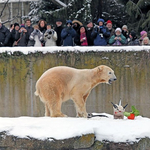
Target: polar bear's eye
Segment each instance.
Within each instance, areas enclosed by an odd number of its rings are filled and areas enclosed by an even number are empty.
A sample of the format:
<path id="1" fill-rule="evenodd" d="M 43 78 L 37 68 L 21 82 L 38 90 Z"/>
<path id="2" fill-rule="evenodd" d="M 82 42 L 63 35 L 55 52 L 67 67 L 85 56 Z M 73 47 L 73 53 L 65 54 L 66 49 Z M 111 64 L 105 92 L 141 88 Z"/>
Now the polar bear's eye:
<path id="1" fill-rule="evenodd" d="M 108 73 L 111 74 L 111 72 Z"/>

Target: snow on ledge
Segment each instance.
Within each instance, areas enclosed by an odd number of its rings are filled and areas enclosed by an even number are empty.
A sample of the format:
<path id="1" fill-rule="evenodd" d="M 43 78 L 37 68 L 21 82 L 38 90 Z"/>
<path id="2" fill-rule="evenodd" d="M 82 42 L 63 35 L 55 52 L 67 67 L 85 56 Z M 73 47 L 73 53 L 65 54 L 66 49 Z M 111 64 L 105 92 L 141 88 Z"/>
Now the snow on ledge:
<path id="1" fill-rule="evenodd" d="M 108 116 L 108 118 L 104 117 L 94 117 L 89 119 L 87 118 L 74 118 L 69 117 L 64 118 L 58 117 L 60 118 L 42 117 L 20 117 L 14 118 L 0 117 L 0 132 L 6 131 L 8 135 L 12 135 L 17 136 L 22 138 L 26 138 L 30 137 L 43 140 L 47 139 L 52 140 L 53 138 L 58 140 L 72 138 L 72 137 L 81 136 L 84 134 L 87 134 L 94 133 L 96 137 L 96 140 L 100 141 L 105 140 L 115 142 L 132 142 L 139 141 L 140 138 L 144 138 L 146 137 L 150 138 L 150 119 L 148 118 L 143 117 L 139 116 L 134 119 L 136 120 L 129 120 L 125 117 L 124 119 L 113 119 L 113 116 L 109 114 L 103 113 L 101 114 Z"/>
<path id="2" fill-rule="evenodd" d="M 79 46 L 73 46 L 75 47 L 70 46 L 64 47 L 66 46 L 53 46 L 51 47 L 0 47 L 0 53 L 8 51 L 6 52 L 8 52 L 12 53 L 18 51 L 19 51 L 25 54 L 26 55 L 30 53 L 40 52 L 47 53 L 47 52 L 52 53 L 62 51 L 73 51 L 77 52 L 78 51 L 82 52 L 95 51 L 108 51 L 106 52 L 113 51 L 119 51 L 117 52 L 126 51 L 141 51 L 145 50 L 146 51 L 150 51 L 150 46 L 86 46 L 88 47 L 81 46 L 83 47 Z"/>

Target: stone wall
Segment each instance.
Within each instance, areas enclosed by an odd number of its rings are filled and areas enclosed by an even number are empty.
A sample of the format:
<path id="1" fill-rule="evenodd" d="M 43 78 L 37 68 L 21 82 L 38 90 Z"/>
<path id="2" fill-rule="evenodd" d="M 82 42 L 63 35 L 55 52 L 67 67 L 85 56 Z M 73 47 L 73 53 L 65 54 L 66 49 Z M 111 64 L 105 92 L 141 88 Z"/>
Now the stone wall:
<path id="1" fill-rule="evenodd" d="M 9 135 L 8 136 L 6 132 L 1 132 L 0 135 L 0 150 L 149 150 L 150 148 L 150 139 L 148 138 L 139 139 L 139 141 L 130 143 L 129 142 L 125 143 L 117 143 L 106 141 L 97 141 L 94 134 L 91 134 L 83 135 L 79 137 L 75 137 L 67 139 L 60 140 L 52 139 L 53 138 L 46 139 L 42 141 L 42 140 L 35 139 L 30 137 L 25 138 L 21 138 Z"/>
<path id="2" fill-rule="evenodd" d="M 130 111 L 133 104 L 139 110 L 141 115 L 148 117 L 150 117 L 150 99 L 149 101 L 150 93 L 150 56 L 149 51 L 122 51 L 118 52 L 114 51 L 108 52 L 101 51 L 93 52 L 95 51 L 84 52 L 58 51 L 56 52 L 43 54 L 42 52 L 29 53 L 28 55 L 24 55 L 23 53 L 19 52 L 14 52 L 13 54 L 6 52 L 0 54 L 0 116 L 3 117 L 33 116 L 44 116 L 44 106 L 42 102 L 34 95 L 36 82 L 43 72 L 52 67 L 59 66 L 63 65 L 78 68 L 92 68 L 102 64 L 107 65 L 113 69 L 117 77 L 117 81 L 111 85 L 101 84 L 94 88 L 88 98 L 87 103 L 87 113 L 95 112 L 99 113 L 104 112 L 112 114 L 113 111 L 111 101 L 117 104 L 121 98 L 123 106 L 128 103 L 129 104 L 125 111 Z M 75 109 L 72 101 L 66 101 L 62 107 L 62 111 L 69 116 L 75 116 Z"/>

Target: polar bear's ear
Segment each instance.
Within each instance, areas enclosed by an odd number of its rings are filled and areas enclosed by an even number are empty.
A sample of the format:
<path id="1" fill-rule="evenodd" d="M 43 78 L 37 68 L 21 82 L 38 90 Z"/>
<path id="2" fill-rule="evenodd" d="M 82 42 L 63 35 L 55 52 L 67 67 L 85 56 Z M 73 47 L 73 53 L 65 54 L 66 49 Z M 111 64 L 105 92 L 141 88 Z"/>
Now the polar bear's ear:
<path id="1" fill-rule="evenodd" d="M 101 66 L 98 67 L 98 72 L 102 71 L 103 67 Z"/>
<path id="2" fill-rule="evenodd" d="M 103 67 L 101 66 L 99 66 L 97 70 L 97 73 L 100 73 L 102 71 Z"/>

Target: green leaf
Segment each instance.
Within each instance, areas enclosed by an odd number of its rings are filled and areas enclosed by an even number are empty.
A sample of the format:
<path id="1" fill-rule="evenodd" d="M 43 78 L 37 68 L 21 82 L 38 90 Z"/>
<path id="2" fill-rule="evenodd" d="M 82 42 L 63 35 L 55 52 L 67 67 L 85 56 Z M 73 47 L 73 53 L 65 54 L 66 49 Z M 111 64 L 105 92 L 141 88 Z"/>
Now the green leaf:
<path id="1" fill-rule="evenodd" d="M 128 117 L 128 115 L 129 117 L 131 113 L 129 112 L 124 112 L 124 116 Z"/>

